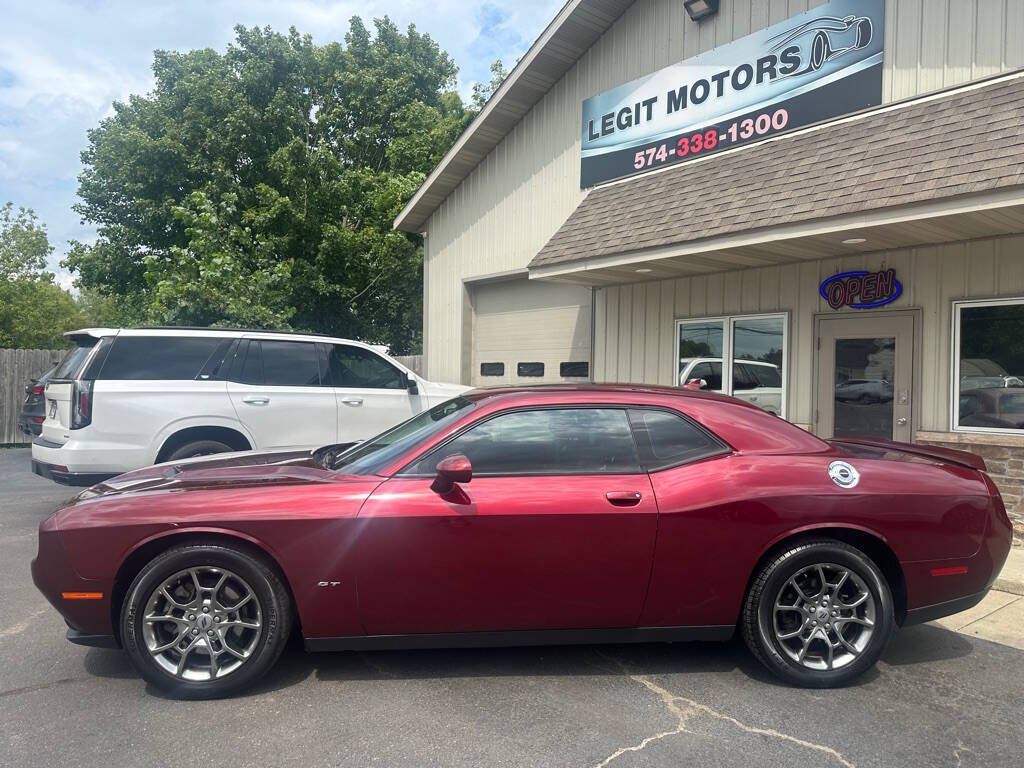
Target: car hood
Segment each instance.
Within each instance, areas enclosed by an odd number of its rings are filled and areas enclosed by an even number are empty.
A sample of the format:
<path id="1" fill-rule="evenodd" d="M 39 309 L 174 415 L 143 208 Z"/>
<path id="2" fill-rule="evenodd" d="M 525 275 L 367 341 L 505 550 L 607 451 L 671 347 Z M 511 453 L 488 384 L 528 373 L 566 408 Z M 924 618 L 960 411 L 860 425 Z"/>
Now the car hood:
<path id="1" fill-rule="evenodd" d="M 325 451 L 337 451 L 348 446 L 332 446 L 328 448 L 298 448 L 292 449 L 227 453 L 160 464 L 120 475 L 85 490 L 74 500 L 81 501 L 93 498 L 149 491 L 178 491 L 233 487 L 243 487 L 332 482 L 344 480 L 346 476 L 327 469 L 318 458 Z"/>

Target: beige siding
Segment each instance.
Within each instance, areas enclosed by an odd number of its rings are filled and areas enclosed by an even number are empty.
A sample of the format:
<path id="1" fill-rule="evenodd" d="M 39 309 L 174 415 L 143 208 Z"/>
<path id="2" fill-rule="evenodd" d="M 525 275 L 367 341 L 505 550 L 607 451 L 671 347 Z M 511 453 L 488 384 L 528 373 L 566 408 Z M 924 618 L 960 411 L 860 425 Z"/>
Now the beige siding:
<path id="1" fill-rule="evenodd" d="M 468 370 L 462 339 L 464 295 L 463 279 L 524 268 L 583 198 L 578 184 L 581 101 L 596 93 L 710 49 L 823 3 L 819 0 L 722 0 L 720 13 L 713 19 L 698 25 L 687 19 L 681 0 L 638 0 L 551 90 L 437 210 L 427 223 L 429 242 L 425 276 L 426 374 L 435 379 L 460 380 Z M 1024 65 L 1024 2 L 1020 0 L 887 0 L 884 99 L 893 101 Z M 758 298 L 730 285 L 750 302 Z"/>
<path id="2" fill-rule="evenodd" d="M 790 421 L 809 423 L 812 399 L 815 314 L 831 312 L 817 292 L 821 281 L 830 275 L 854 269 L 894 268 L 904 286 L 904 294 L 890 309 L 920 308 L 923 316 L 917 401 L 920 409 L 918 430 L 944 431 L 949 428 L 949 405 L 952 301 L 963 298 L 1024 296 L 1024 235 L 834 259 L 643 284 L 596 289 L 595 294 L 594 380 L 672 385 L 675 363 L 674 319 L 692 317 L 787 311 L 790 321 L 788 397 Z M 632 311 L 638 295 L 646 305 L 641 313 Z M 642 355 L 633 354 L 637 345 L 641 345 Z"/>

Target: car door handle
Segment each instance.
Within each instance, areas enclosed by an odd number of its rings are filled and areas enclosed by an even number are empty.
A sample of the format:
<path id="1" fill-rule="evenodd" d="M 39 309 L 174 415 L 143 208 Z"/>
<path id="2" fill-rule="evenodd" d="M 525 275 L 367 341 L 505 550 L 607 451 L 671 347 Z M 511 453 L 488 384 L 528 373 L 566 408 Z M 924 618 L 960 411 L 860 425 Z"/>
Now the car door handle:
<path id="1" fill-rule="evenodd" d="M 270 402 L 270 398 L 266 396 L 249 395 L 242 398 L 243 402 L 247 404 L 259 406 L 268 405 Z"/>
<path id="2" fill-rule="evenodd" d="M 363 398 L 359 397 L 345 397 L 341 399 L 341 403 L 348 406 L 352 407 L 361 406 L 363 403 Z"/>
<path id="3" fill-rule="evenodd" d="M 635 506 L 639 504 L 642 498 L 642 493 L 634 491 L 611 491 L 606 494 L 606 499 L 614 506 L 626 507 Z"/>

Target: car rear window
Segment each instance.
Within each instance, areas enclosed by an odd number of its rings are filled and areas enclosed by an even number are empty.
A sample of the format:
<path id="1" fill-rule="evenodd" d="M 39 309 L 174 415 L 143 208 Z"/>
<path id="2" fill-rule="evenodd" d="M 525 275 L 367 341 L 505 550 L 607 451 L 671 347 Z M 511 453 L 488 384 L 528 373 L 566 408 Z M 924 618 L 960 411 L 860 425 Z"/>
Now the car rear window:
<path id="1" fill-rule="evenodd" d="M 659 410 L 644 410 L 637 409 L 629 411 L 630 419 L 644 465 L 651 472 L 727 452 L 728 448 L 721 442 L 703 429 L 682 416 Z"/>
<path id="2" fill-rule="evenodd" d="M 84 340 L 68 351 L 53 373 L 51 380 L 74 379 L 82 368 L 90 352 L 95 345 L 96 339 Z"/>
<path id="3" fill-rule="evenodd" d="M 99 378 L 107 380 L 194 380 L 220 345 L 223 339 L 216 336 L 190 337 L 178 336 L 161 337 L 144 336 L 119 336 L 114 342 L 101 369 Z"/>

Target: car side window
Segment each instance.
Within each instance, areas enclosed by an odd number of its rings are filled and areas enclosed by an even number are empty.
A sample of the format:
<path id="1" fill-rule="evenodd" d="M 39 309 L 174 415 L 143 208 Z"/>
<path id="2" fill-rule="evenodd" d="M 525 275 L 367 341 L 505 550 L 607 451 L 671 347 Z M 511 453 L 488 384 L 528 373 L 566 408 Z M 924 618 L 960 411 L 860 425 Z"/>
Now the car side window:
<path id="1" fill-rule="evenodd" d="M 334 387 L 369 389 L 406 389 L 408 385 L 401 371 L 380 356 L 362 347 L 335 344 L 331 346 L 329 365 L 332 383 Z"/>
<path id="2" fill-rule="evenodd" d="M 734 363 L 733 372 L 733 389 L 736 391 L 754 389 L 758 387 L 758 383 L 753 374 L 749 366 L 738 363 Z"/>
<path id="3" fill-rule="evenodd" d="M 105 380 L 194 380 L 222 344 L 223 338 L 207 335 L 201 337 L 179 336 L 120 336 L 115 339 L 98 376 Z"/>
<path id="4" fill-rule="evenodd" d="M 727 446 L 702 428 L 680 415 L 658 410 L 632 409 L 629 414 L 642 460 L 648 471 L 655 471 L 728 452 Z"/>
<path id="5" fill-rule="evenodd" d="M 706 389 L 713 390 L 721 390 L 722 386 L 722 372 L 721 363 L 702 363 L 695 366 L 689 377 L 691 379 L 704 379 L 708 385 Z"/>
<path id="6" fill-rule="evenodd" d="M 241 383 L 252 385 L 273 386 L 320 387 L 320 369 L 317 349 L 315 343 L 269 340 L 250 340 L 246 349 L 239 348 L 238 356 L 241 361 L 240 374 L 236 377 Z"/>
<path id="7" fill-rule="evenodd" d="M 610 408 L 563 408 L 503 413 L 478 424 L 411 465 L 401 474 L 434 475 L 439 460 L 461 453 L 469 458 L 475 476 L 622 474 L 634 474 L 642 472 L 625 410 Z"/>

